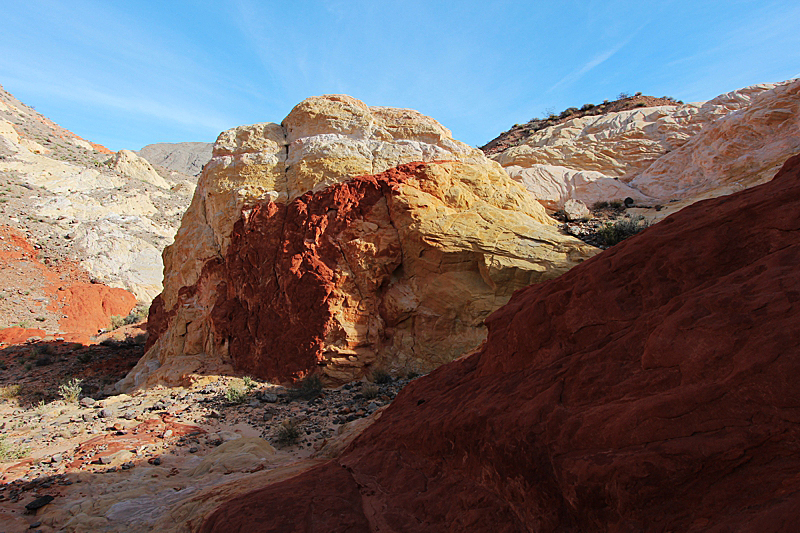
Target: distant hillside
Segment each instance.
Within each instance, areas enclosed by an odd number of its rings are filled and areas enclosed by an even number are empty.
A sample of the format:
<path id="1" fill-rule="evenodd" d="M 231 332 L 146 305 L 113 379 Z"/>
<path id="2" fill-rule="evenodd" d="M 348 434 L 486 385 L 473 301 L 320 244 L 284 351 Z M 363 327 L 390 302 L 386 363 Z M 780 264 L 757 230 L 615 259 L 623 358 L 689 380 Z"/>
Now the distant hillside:
<path id="1" fill-rule="evenodd" d="M 77 264 L 86 274 L 86 278 L 130 291 L 142 302 L 148 302 L 161 291 L 162 269 L 161 252 L 172 240 L 185 210 L 192 199 L 196 178 L 173 170 L 153 168 L 149 162 L 127 150 L 114 153 L 102 146 L 80 138 L 20 101 L 0 86 L 0 229 L 10 235 L 16 232 L 36 250 L 35 259 L 45 265 Z M 0 327 L 29 321 L 30 316 L 18 316 L 21 308 L 27 313 L 28 296 L 38 296 L 28 288 L 29 294 L 17 295 L 18 305 L 13 308 L 0 306 Z M 43 311 L 39 317 L 45 319 L 41 324 L 47 331 L 56 331 L 56 319 Z M 45 302 L 52 303 L 52 297 L 44 295 Z"/>
<path id="2" fill-rule="evenodd" d="M 159 143 L 147 145 L 136 153 L 153 164 L 157 165 L 192 176 L 196 176 L 201 172 L 203 167 L 211 158 L 213 143 L 195 142 L 183 142 L 179 143 Z"/>
<path id="3" fill-rule="evenodd" d="M 647 96 L 637 93 L 633 96 L 622 94 L 617 100 L 611 101 L 607 100 L 600 104 L 585 104 L 580 109 L 573 107 L 566 109 L 559 114 L 552 114 L 544 118 L 534 118 L 524 124 L 516 124 L 509 130 L 504 132 L 488 143 L 480 148 L 488 156 L 502 151 L 510 147 L 518 145 L 528 136 L 535 132 L 567 121 L 574 118 L 602 115 L 639 108 L 681 104 L 684 103 L 668 96 L 660 97 Z"/>

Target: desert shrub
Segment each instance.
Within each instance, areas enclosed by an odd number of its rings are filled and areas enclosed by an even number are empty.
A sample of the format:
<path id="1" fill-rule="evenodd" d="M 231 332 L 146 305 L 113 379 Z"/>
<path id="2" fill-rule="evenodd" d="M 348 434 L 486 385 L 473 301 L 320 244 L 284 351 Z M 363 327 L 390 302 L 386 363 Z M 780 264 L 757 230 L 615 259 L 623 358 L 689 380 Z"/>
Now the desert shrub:
<path id="1" fill-rule="evenodd" d="M 125 325 L 125 318 L 120 315 L 112 315 L 110 318 L 110 325 L 109 330 L 115 330 Z"/>
<path id="2" fill-rule="evenodd" d="M 300 439 L 300 429 L 297 423 L 293 420 L 287 420 L 280 425 L 275 436 L 275 443 L 281 446 L 289 446 L 294 444 Z"/>
<path id="3" fill-rule="evenodd" d="M 230 385 L 225 392 L 225 398 L 229 403 L 238 404 L 243 403 L 247 396 L 246 392 L 240 388 L 234 385 Z"/>
<path id="4" fill-rule="evenodd" d="M 321 394 L 323 390 L 323 385 L 319 376 L 315 375 L 308 376 L 301 380 L 298 387 L 290 391 L 290 393 L 293 397 L 305 400 L 310 400 L 315 398 Z"/>
<path id="5" fill-rule="evenodd" d="M 256 388 L 256 383 L 251 376 L 245 376 L 242 381 L 245 388 L 248 392 L 249 392 Z"/>
<path id="6" fill-rule="evenodd" d="M 609 203 L 609 207 L 616 210 L 621 210 L 625 207 L 623 201 L 619 200 L 614 200 L 610 202 Z"/>
<path id="7" fill-rule="evenodd" d="M 134 324 L 143 321 L 147 319 L 149 315 L 149 307 L 145 304 L 138 304 L 129 314 L 128 316 L 124 318 L 124 324 Z"/>
<path id="8" fill-rule="evenodd" d="M 59 386 L 58 393 L 61 398 L 68 403 L 73 403 L 77 402 L 82 391 L 82 385 L 81 387 L 82 379 L 74 378 L 63 383 Z"/>
<path id="9" fill-rule="evenodd" d="M 377 385 L 369 383 L 362 386 L 361 391 L 362 396 L 366 399 L 374 399 L 379 395 L 380 391 Z"/>
<path id="10" fill-rule="evenodd" d="M 12 399 L 18 397 L 21 391 L 21 385 L 16 384 L 10 385 L 0 386 L 0 398 L 5 399 Z"/>
<path id="11" fill-rule="evenodd" d="M 587 111 L 595 107 L 594 104 L 588 103 L 582 106 L 580 110 L 583 111 Z"/>
<path id="12" fill-rule="evenodd" d="M 114 330 L 123 326 L 141 322 L 147 319 L 149 314 L 149 307 L 144 304 L 137 304 L 130 312 L 127 316 L 115 315 L 111 316 L 111 321 L 110 330 Z"/>
<path id="13" fill-rule="evenodd" d="M 649 222 L 642 214 L 634 217 L 620 219 L 613 223 L 607 223 L 598 230 L 598 235 L 606 245 L 614 245 L 631 236 L 643 230 L 649 226 Z"/>
<path id="14" fill-rule="evenodd" d="M 372 381 L 377 384 L 385 384 L 392 383 L 393 379 L 390 373 L 383 369 L 377 369 L 372 372 Z"/>
<path id="15" fill-rule="evenodd" d="M 0 462 L 6 462 L 16 460 L 26 456 L 29 451 L 29 447 L 7 444 L 5 436 L 0 435 Z"/>
<path id="16" fill-rule="evenodd" d="M 598 210 L 606 208 L 610 205 L 607 201 L 598 201 L 593 204 L 592 207 L 593 210 Z"/>

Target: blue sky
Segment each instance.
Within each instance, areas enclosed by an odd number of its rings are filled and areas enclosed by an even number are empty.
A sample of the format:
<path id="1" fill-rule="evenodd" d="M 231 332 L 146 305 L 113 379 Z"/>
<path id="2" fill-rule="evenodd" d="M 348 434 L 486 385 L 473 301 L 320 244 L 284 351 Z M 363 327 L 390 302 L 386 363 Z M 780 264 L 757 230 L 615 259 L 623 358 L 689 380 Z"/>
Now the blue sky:
<path id="1" fill-rule="evenodd" d="M 19 99 L 75 133 L 116 150 L 158 142 L 213 141 L 221 130 L 243 124 L 282 120 L 295 105 L 308 96 L 344 92 L 371 104 L 413 108 L 438 120 L 463 142 L 480 146 L 515 123 L 568 107 L 615 98 L 621 92 L 636 92 L 697 102 L 751 84 L 779 81 L 800 76 L 800 1 L 568 1 L 362 1 L 358 0 L 206 1 L 29 1 L 5 2 L 0 40 L 0 83 Z"/>

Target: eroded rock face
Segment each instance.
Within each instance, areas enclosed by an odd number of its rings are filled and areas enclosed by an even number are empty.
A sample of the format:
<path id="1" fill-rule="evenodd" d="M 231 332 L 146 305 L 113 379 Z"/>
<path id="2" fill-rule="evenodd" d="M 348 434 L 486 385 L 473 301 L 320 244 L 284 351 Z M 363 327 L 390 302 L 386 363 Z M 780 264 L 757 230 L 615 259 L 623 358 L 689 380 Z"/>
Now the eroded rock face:
<path id="1" fill-rule="evenodd" d="M 731 92 L 704 103 L 653 107 L 579 118 L 536 132 L 523 143 L 491 156 L 504 167 L 512 178 L 521 183 L 549 209 L 560 209 L 569 198 L 588 204 L 631 197 L 638 203 L 653 203 L 696 198 L 703 192 L 726 185 L 720 179 L 743 184 L 721 193 L 727 193 L 764 181 L 765 176 L 773 176 L 782 162 L 797 151 L 797 89 L 799 81 L 776 84 L 761 84 Z M 759 146 L 757 150 L 748 149 L 751 142 Z"/>
<path id="2" fill-rule="evenodd" d="M 257 527 L 265 531 L 338 531 L 338 524 L 349 524 L 349 531 L 540 531 L 544 532 L 659 531 L 789 531 L 800 511 L 800 482 L 796 443 L 800 437 L 800 392 L 794 378 L 800 371 L 800 270 L 796 269 L 800 256 L 800 157 L 793 157 L 771 182 L 736 194 L 695 204 L 556 279 L 518 291 L 508 304 L 488 318 L 489 336 L 481 351 L 443 366 L 409 385 L 341 457 L 290 479 L 228 501 L 207 519 L 200 531 L 237 531 Z"/>
<path id="3" fill-rule="evenodd" d="M 342 382 L 364 375 L 372 366 L 407 366 L 425 371 L 477 347 L 485 336 L 483 318 L 506 301 L 516 288 L 557 276 L 596 252 L 593 248 L 558 232 L 538 203 L 477 150 L 453 140 L 439 123 L 408 110 L 371 108 L 347 96 L 311 98 L 297 106 L 283 123 L 245 126 L 221 133 L 174 244 L 165 251 L 165 288 L 150 310 L 151 349 L 120 387 L 128 387 L 160 381 L 179 382 L 194 373 L 230 371 L 230 366 L 262 378 L 288 380 L 320 369 L 330 382 Z M 395 166 L 408 160 L 441 158 L 449 161 Z M 386 172 L 353 179 L 355 173 L 377 170 Z"/>
<path id="4" fill-rule="evenodd" d="M 791 83 L 783 84 L 754 98 L 750 105 L 740 111 L 726 115 L 708 126 L 678 149 L 661 157 L 631 181 L 630 185 L 646 195 L 666 201 L 713 197 L 738 191 L 770 180 L 788 157 L 800 152 L 800 79 Z"/>

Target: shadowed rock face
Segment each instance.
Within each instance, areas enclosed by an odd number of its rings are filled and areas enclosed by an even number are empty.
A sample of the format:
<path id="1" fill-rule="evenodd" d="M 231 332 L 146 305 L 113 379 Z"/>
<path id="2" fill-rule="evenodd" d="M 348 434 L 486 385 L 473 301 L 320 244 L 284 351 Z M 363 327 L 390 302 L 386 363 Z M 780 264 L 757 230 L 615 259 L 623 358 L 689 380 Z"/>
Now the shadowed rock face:
<path id="1" fill-rule="evenodd" d="M 481 351 L 443 366 L 408 386 L 375 424 L 365 431 L 338 460 L 224 504 L 203 524 L 202 531 L 339 531 L 337 524 L 350 524 L 353 531 L 759 531 L 792 531 L 800 511 L 800 460 L 796 451 L 800 435 L 800 390 L 796 383 L 800 368 L 800 156 L 789 159 L 773 181 L 733 195 L 699 202 L 555 279 L 517 292 L 508 304 L 487 318 L 489 337 Z"/>

